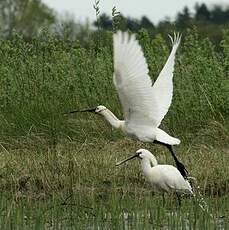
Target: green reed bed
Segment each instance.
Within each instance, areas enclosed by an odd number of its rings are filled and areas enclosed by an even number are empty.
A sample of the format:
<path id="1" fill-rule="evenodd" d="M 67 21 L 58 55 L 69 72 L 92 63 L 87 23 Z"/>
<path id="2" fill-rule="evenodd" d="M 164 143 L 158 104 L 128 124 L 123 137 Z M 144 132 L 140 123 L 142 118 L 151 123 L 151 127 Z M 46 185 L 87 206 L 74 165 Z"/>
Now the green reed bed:
<path id="1" fill-rule="evenodd" d="M 24 199 L 19 202 L 14 200 L 9 203 L 10 197 L 1 198 L 1 203 L 2 207 L 0 221 L 1 229 L 121 229 L 194 229 L 227 229 L 228 225 L 228 198 L 224 197 L 217 198 L 217 202 L 213 199 L 206 200 L 212 216 L 200 209 L 193 199 L 185 199 L 181 208 L 177 207 L 175 200 L 168 201 L 163 207 L 161 197 L 149 195 L 136 197 L 132 196 L 124 197 L 118 193 L 114 192 L 108 194 L 106 198 L 100 197 L 96 194 L 76 194 L 65 200 L 61 200 L 59 194 L 54 194 L 44 201 L 42 200 L 31 201 Z"/>
<path id="2" fill-rule="evenodd" d="M 85 115 L 69 116 L 75 119 L 75 124 L 71 124 L 68 119 L 63 117 L 63 113 L 75 108 L 81 108 L 103 104 L 111 109 L 121 117 L 121 108 L 112 81 L 112 33 L 101 34 L 99 43 L 92 40 L 88 47 L 83 47 L 77 42 L 64 41 L 45 33 L 29 42 L 25 41 L 16 34 L 11 40 L 1 40 L 0 51 L 0 90 L 1 114 L 0 127 L 2 139 L 8 136 L 24 136 L 32 134 L 50 139 L 67 136 L 76 138 L 76 133 L 83 133 L 83 128 L 91 130 L 91 123 L 97 122 L 93 117 L 89 117 L 89 125 L 82 123 L 81 117 L 85 119 Z M 216 121 L 223 125 L 228 127 L 228 72 L 228 31 L 225 31 L 224 39 L 221 43 L 222 50 L 215 52 L 214 45 L 207 39 L 201 40 L 195 31 L 191 31 L 183 39 L 177 55 L 174 77 L 174 96 L 172 105 L 162 125 L 169 132 L 188 142 L 198 132 L 212 121 Z M 148 62 L 151 76 L 155 79 L 165 62 L 169 52 L 168 41 L 164 41 L 160 35 L 152 38 L 143 30 L 138 36 Z M 95 125 L 96 132 L 100 131 L 103 137 L 110 133 L 107 128 L 102 130 Z"/>
<path id="3" fill-rule="evenodd" d="M 85 108 L 101 104 L 105 105 L 121 118 L 122 114 L 117 94 L 112 83 L 113 66 L 112 61 L 112 33 L 106 32 L 91 39 L 86 47 L 76 41 L 64 41 L 46 33 L 41 33 L 40 37 L 26 42 L 17 34 L 10 40 L 0 40 L 0 170 L 1 212 L 0 221 L 1 229 L 70 229 L 77 225 L 79 229 L 155 229 L 159 228 L 172 229 L 180 228 L 186 230 L 188 225 L 198 229 L 213 229 L 217 228 L 226 229 L 228 222 L 228 193 L 229 183 L 228 158 L 229 140 L 228 129 L 229 103 L 228 99 L 229 31 L 224 31 L 224 40 L 220 43 L 221 50 L 215 50 L 214 45 L 207 39 L 200 39 L 195 30 L 190 30 L 183 39 L 177 55 L 174 77 L 174 96 L 171 108 L 162 124 L 163 129 L 182 140 L 181 146 L 174 147 L 177 155 L 186 166 L 191 176 L 197 178 L 193 183 L 194 190 L 203 194 L 212 216 L 205 212 L 190 198 L 185 198 L 181 210 L 177 207 L 175 198 L 167 197 L 167 203 L 163 207 L 161 197 L 152 193 L 151 189 L 140 173 L 139 162 L 135 161 L 121 167 L 115 167 L 116 162 L 132 154 L 139 148 L 147 148 L 154 153 L 160 163 L 174 164 L 167 150 L 161 147 L 132 141 L 126 138 L 120 131 L 114 130 L 99 117 L 92 114 L 84 114 L 64 115 L 64 113 L 78 108 Z M 143 30 L 137 35 L 144 50 L 152 79 L 156 78 L 166 60 L 170 48 L 168 41 L 163 40 L 161 36 L 151 37 Z"/>

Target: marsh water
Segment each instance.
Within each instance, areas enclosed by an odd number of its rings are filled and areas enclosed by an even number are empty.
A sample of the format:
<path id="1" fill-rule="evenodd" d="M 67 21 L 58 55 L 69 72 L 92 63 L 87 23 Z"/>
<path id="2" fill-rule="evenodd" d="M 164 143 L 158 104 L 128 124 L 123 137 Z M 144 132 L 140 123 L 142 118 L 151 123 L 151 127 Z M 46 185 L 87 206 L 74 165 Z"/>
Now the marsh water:
<path id="1" fill-rule="evenodd" d="M 228 197 L 206 197 L 204 198 L 208 207 L 206 211 L 202 210 L 194 199 L 189 197 L 183 197 L 181 207 L 178 206 L 176 197 L 166 196 L 164 205 L 161 195 L 141 194 L 130 193 L 126 194 L 121 191 L 117 192 L 107 191 L 100 192 L 86 191 L 79 191 L 72 194 L 55 194 L 42 197 L 31 197 L 20 194 L 12 196 L 1 194 L 1 209 L 0 223 L 1 229 L 95 229 L 225 229 L 229 229 L 228 217 L 229 211 L 229 201 Z"/>

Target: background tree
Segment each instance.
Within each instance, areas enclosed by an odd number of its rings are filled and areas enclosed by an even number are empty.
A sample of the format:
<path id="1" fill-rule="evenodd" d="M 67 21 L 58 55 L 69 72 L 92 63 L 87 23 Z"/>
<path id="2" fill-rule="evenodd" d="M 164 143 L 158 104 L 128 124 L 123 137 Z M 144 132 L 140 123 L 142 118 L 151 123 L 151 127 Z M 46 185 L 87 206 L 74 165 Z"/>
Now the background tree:
<path id="1" fill-rule="evenodd" d="M 103 14 L 100 13 L 99 5 L 99 1 L 96 1 L 94 7 L 96 11 L 96 16 L 97 20 L 91 24 L 97 27 L 93 28 L 89 22 L 84 23 L 75 21 L 73 16 L 63 18 L 39 0 L 0 0 L 0 36 L 9 38 L 14 30 L 28 40 L 32 37 L 37 36 L 40 30 L 45 27 L 51 32 L 63 39 L 79 40 L 84 42 L 88 40 L 89 35 L 97 33 L 96 29 L 103 31 L 115 31 L 119 29 L 124 30 L 130 30 L 133 32 L 137 32 L 142 28 L 146 29 L 151 36 L 160 33 L 165 37 L 174 30 L 181 31 L 185 37 L 187 29 L 191 28 L 194 26 L 202 37 L 208 37 L 219 47 L 219 41 L 222 40 L 223 33 L 223 29 L 227 28 L 229 23 L 229 7 L 217 5 L 209 7 L 205 4 L 196 4 L 193 14 L 187 6 L 182 11 L 178 13 L 174 21 L 167 17 L 156 25 L 155 25 L 145 16 L 139 19 L 129 17 L 125 17 L 113 7 L 111 15 Z"/>
<path id="2" fill-rule="evenodd" d="M 39 0 L 0 0 L 0 27 L 2 35 L 8 37 L 12 35 L 13 29 L 27 38 L 30 38 L 36 35 L 40 31 L 43 26 L 48 26 L 52 24 L 55 20 L 55 15 L 53 11 Z"/>
<path id="3" fill-rule="evenodd" d="M 214 7 L 211 12 L 211 19 L 213 23 L 217 24 L 221 24 L 228 23 L 229 21 L 229 8 L 224 10 L 223 9 L 221 6 L 217 5 L 215 6 Z"/>
<path id="4" fill-rule="evenodd" d="M 200 5 L 198 4 L 196 4 L 195 8 L 196 12 L 195 15 L 195 19 L 198 21 L 205 21 L 205 22 L 210 20 L 210 13 L 207 6 L 204 3 Z"/>
<path id="5" fill-rule="evenodd" d="M 176 19 L 176 25 L 181 28 L 183 29 L 188 27 L 189 26 L 190 26 L 192 20 L 190 11 L 188 7 L 184 7 L 183 11 L 182 12 L 178 12 Z"/>
<path id="6" fill-rule="evenodd" d="M 144 15 L 141 19 L 140 23 L 142 28 L 153 30 L 151 29 L 155 29 L 155 27 L 153 23 L 145 16 Z"/>
<path id="7" fill-rule="evenodd" d="M 105 30 L 112 30 L 112 19 L 106 14 L 104 13 L 100 15 L 98 19 L 99 20 L 97 20 L 92 24 L 98 28 L 99 27 L 100 27 Z"/>

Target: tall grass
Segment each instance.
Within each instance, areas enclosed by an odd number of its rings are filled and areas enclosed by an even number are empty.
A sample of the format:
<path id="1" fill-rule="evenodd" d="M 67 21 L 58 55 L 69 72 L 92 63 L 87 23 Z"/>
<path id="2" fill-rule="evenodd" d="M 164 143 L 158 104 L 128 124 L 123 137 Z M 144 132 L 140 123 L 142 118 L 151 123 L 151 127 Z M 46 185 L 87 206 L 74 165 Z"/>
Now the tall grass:
<path id="1" fill-rule="evenodd" d="M 172 226 L 176 228 L 187 225 L 196 227 L 205 225 L 208 230 L 210 225 L 223 226 L 227 224 L 226 214 L 228 199 L 229 177 L 227 168 L 229 135 L 228 136 L 229 114 L 228 88 L 229 52 L 229 30 L 224 32 L 224 39 L 221 43 L 221 50 L 216 51 L 213 44 L 207 39 L 200 39 L 195 30 L 190 30 L 187 36 L 183 38 L 177 54 L 174 78 L 174 96 L 172 105 L 162 124 L 163 128 L 171 134 L 182 139 L 182 144 L 176 148 L 178 156 L 188 169 L 191 175 L 197 179 L 197 183 L 193 183 L 194 190 L 200 185 L 200 192 L 209 196 L 210 211 L 214 214 L 214 220 L 207 216 L 190 200 L 185 200 L 181 210 L 173 210 L 173 204 L 167 204 L 166 208 L 162 207 L 160 197 L 151 195 L 151 188 L 141 176 L 137 161 L 119 168 L 115 167 L 115 162 L 143 147 L 152 150 L 152 145 L 127 140 L 120 131 L 114 131 L 101 117 L 91 114 L 76 114 L 67 116 L 63 114 L 77 108 L 85 108 L 101 104 L 105 105 L 122 119 L 121 107 L 112 80 L 113 68 L 112 33 L 99 31 L 101 36 L 93 36 L 85 47 L 77 41 L 62 40 L 45 32 L 27 43 L 17 34 L 10 40 L 0 40 L 0 170 L 1 212 L 0 225 L 7 229 L 15 226 L 19 229 L 61 228 L 70 224 L 81 229 L 104 226 L 116 228 L 129 226 L 136 229 Z M 143 48 L 153 81 L 157 77 L 169 54 L 171 46 L 159 33 L 156 37 L 151 37 L 143 29 L 137 36 Z M 165 153 L 163 148 L 155 147 L 153 151 L 160 163 L 174 164 L 169 154 Z"/>
<path id="2" fill-rule="evenodd" d="M 80 146 L 84 146 L 84 151 L 94 152 L 94 146 L 103 149 L 104 143 L 123 139 L 121 132 L 115 131 L 101 118 L 92 114 L 77 114 L 66 116 L 62 114 L 76 108 L 85 108 L 101 104 L 105 105 L 122 119 L 122 113 L 118 97 L 112 82 L 113 67 L 112 42 L 112 32 L 101 32 L 99 42 L 93 42 L 98 36 L 92 37 L 89 46 L 85 47 L 76 41 L 61 40 L 45 32 L 28 43 L 16 34 L 11 40 L 4 40 L 0 41 L 0 127 L 0 146 L 4 157 L 1 162 L 9 162 L 11 158 L 5 159 L 9 151 L 19 155 L 30 153 L 36 157 L 41 153 L 48 157 L 42 162 L 58 162 L 55 158 L 59 153 L 59 147 L 68 149 L 68 145 L 76 147 L 69 150 L 75 152 Z M 188 152 L 208 150 L 214 152 L 219 151 L 225 153 L 229 143 L 228 126 L 229 109 L 228 92 L 228 74 L 229 58 L 228 54 L 229 42 L 229 31 L 225 31 L 221 51 L 215 51 L 213 44 L 207 39 L 201 40 L 195 30 L 191 30 L 183 40 L 177 54 L 174 78 L 174 96 L 172 105 L 162 124 L 163 128 L 171 134 L 182 139 L 181 151 L 186 153 L 186 160 L 194 165 L 201 158 L 190 157 Z M 159 33 L 156 37 L 150 37 L 144 29 L 137 35 L 143 48 L 153 81 L 157 77 L 168 56 L 171 46 Z M 10 164 L 9 169 L 14 171 L 13 175 L 20 171 L 20 165 L 16 167 Z M 135 145 L 128 144 L 119 148 L 120 152 L 125 147 L 127 152 Z M 105 151 L 109 154 L 119 152 L 115 147 Z M 48 158 L 50 151 L 55 153 L 52 159 Z M 209 159 L 215 162 L 214 153 Z M 34 166 L 30 160 L 31 165 L 23 166 L 29 168 Z M 92 146 L 92 149 L 85 150 L 86 146 Z M 4 176 L 9 172 L 4 167 Z M 17 157 L 13 162 L 21 162 Z M 203 175 L 199 177 L 204 180 L 204 171 Z M 216 149 L 210 150 L 213 145 Z M 189 168 L 197 168 L 190 165 Z M 38 172 L 40 169 L 37 164 Z M 32 174 L 28 172 L 24 174 Z"/>
<path id="3" fill-rule="evenodd" d="M 88 138 L 96 138 L 109 139 L 121 137 L 120 132 L 112 133 L 110 128 L 99 117 L 83 114 L 63 116 L 63 113 L 76 108 L 83 108 L 103 104 L 122 117 L 121 108 L 112 82 L 113 62 L 112 47 L 112 32 L 101 32 L 99 43 L 92 39 L 88 46 L 84 47 L 76 41 L 65 41 L 44 32 L 38 38 L 34 38 L 30 43 L 26 42 L 17 34 L 10 40 L 0 40 L 0 102 L 1 106 L 0 115 L 0 135 L 5 145 L 9 144 L 14 140 L 22 138 L 24 142 L 33 140 L 55 144 L 62 138 L 72 138 L 81 142 Z M 162 125 L 168 132 L 177 136 L 184 141 L 188 141 L 214 122 L 220 123 L 219 127 L 228 125 L 229 106 L 228 99 L 228 62 L 229 32 L 225 30 L 224 39 L 221 43 L 221 52 L 215 51 L 214 46 L 208 39 L 200 39 L 195 30 L 190 30 L 187 36 L 183 39 L 177 55 L 174 77 L 174 96 L 172 105 Z M 168 56 L 171 45 L 160 36 L 151 37 L 143 30 L 137 35 L 143 48 L 149 66 L 151 77 L 155 80 Z"/>

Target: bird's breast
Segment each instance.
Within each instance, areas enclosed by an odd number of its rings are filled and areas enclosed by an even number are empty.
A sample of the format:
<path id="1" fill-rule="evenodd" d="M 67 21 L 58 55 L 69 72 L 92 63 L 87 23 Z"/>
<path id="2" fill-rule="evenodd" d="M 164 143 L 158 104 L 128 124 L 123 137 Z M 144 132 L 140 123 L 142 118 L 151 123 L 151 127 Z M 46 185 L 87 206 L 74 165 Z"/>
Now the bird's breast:
<path id="1" fill-rule="evenodd" d="M 154 141 L 156 136 L 155 133 L 154 129 L 149 127 L 143 126 L 126 126 L 125 129 L 126 134 L 131 138 L 135 140 L 138 140 L 144 142 L 150 142 Z"/>

